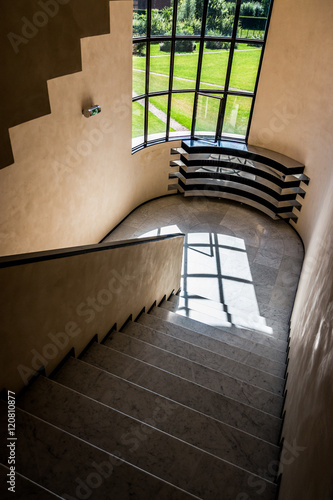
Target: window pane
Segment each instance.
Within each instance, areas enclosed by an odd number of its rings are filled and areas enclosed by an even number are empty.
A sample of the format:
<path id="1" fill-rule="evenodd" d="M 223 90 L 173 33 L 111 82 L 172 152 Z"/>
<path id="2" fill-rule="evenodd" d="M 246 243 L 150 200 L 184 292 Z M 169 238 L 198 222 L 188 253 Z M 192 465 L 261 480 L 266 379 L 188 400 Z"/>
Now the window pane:
<path id="1" fill-rule="evenodd" d="M 199 46 L 200 46 L 199 42 L 190 41 L 190 40 L 176 41 L 176 50 L 174 61 L 174 67 L 173 88 L 174 90 L 191 89 L 195 89 L 197 73 Z M 176 51 L 182 49 L 181 52 Z"/>
<path id="2" fill-rule="evenodd" d="M 156 92 L 168 90 L 169 86 L 170 57 L 170 51 L 168 52 L 161 50 L 165 47 L 164 43 L 150 43 L 150 64 L 149 87 L 149 92 Z"/>
<path id="3" fill-rule="evenodd" d="M 144 118 L 145 100 L 141 99 L 133 102 L 132 111 L 133 111 L 132 120 L 132 139 L 139 138 L 142 140 L 137 141 L 133 146 L 143 142 L 144 138 Z"/>
<path id="4" fill-rule="evenodd" d="M 142 42 L 138 43 L 134 43 L 133 46 L 133 97 L 140 95 L 145 93 L 145 81 L 146 63 L 146 59 L 145 55 L 146 51 L 146 42 Z"/>
<path id="5" fill-rule="evenodd" d="M 201 71 L 200 88 L 205 89 L 211 89 L 222 90 L 225 85 L 225 80 L 228 64 L 230 47 L 230 43 L 218 41 L 209 40 L 205 42 L 205 46 L 203 54 L 202 69 Z"/>
<path id="6" fill-rule="evenodd" d="M 250 2 L 247 0 L 242 0 L 240 11 L 240 14 L 237 32 L 237 38 L 247 38 L 263 40 L 264 36 L 267 22 L 267 18 L 269 7 L 270 1 L 266 0 L 262 3 L 256 2 Z"/>
<path id="7" fill-rule="evenodd" d="M 202 20 L 203 6 L 204 1 L 188 0 L 178 0 L 177 20 L 176 35 L 201 35 Z"/>
<path id="8" fill-rule="evenodd" d="M 194 93 L 172 93 L 171 110 L 170 131 L 171 135 L 183 135 L 190 132 L 192 124 L 192 120 L 194 99 Z"/>
<path id="9" fill-rule="evenodd" d="M 147 0 L 133 0 L 133 37 L 142 37 L 147 35 Z"/>
<path id="10" fill-rule="evenodd" d="M 172 35 L 172 27 L 173 5 L 173 1 L 156 0 L 152 0 L 151 5 L 151 36 Z"/>
<path id="11" fill-rule="evenodd" d="M 238 49 L 234 51 L 231 74 L 229 86 L 230 90 L 237 90 L 254 91 L 262 49 L 260 46 L 252 47 L 248 47 L 246 44 L 238 44 Z"/>
<path id="12" fill-rule="evenodd" d="M 252 101 L 252 97 L 238 96 L 228 95 L 227 100 L 224 121 L 223 130 L 223 134 L 234 134 L 243 138 L 246 134 L 247 130 Z"/>
<path id="13" fill-rule="evenodd" d="M 209 0 L 208 4 L 207 19 L 206 23 L 205 34 L 209 36 L 218 36 L 229 37 L 232 35 L 235 13 L 236 0 L 225 2 L 219 2 L 215 0 Z"/>
<path id="14" fill-rule="evenodd" d="M 148 140 L 151 140 L 163 137 L 165 137 L 166 133 L 167 110 L 168 100 L 168 95 L 162 95 L 149 98 L 149 108 L 148 131 Z"/>
<path id="15" fill-rule="evenodd" d="M 196 135 L 203 136 L 210 136 L 215 137 L 220 103 L 220 99 L 215 98 L 208 96 L 198 95 L 198 99 L 195 130 Z"/>

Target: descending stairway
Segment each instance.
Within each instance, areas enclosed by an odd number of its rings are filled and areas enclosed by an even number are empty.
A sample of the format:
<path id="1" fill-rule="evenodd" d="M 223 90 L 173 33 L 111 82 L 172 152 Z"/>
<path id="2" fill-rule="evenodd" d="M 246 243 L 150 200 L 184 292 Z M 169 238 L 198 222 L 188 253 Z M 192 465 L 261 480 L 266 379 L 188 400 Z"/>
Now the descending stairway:
<path id="1" fill-rule="evenodd" d="M 180 499 L 195 498 L 216 500 L 277 499 L 277 469 L 280 451 L 279 441 L 283 403 L 285 365 L 287 344 L 286 339 L 272 337 L 265 333 L 234 326 L 228 330 L 217 326 L 223 319 L 223 306 L 198 296 L 191 298 L 173 295 L 147 314 L 143 312 L 135 322 L 130 320 L 118 331 L 112 331 L 103 344 L 93 343 L 78 359 L 71 357 L 49 378 L 39 376 L 17 399 L 16 417 L 17 447 L 17 498 L 114 499 Z M 6 403 L 1 401 L 1 440 L 6 440 Z M 7 469 L 2 464 L 0 471 L 5 476 Z M 6 457 L 1 455 L 1 463 L 6 465 Z"/>

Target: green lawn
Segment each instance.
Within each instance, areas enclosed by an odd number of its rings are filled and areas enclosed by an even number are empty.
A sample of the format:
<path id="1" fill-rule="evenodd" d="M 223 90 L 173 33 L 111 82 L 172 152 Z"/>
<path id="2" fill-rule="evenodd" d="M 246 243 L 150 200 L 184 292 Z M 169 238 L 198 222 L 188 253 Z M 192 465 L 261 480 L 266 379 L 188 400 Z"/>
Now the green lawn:
<path id="1" fill-rule="evenodd" d="M 140 137 L 144 135 L 144 107 L 138 102 L 133 102 L 132 113 L 132 138 Z M 149 125 L 148 134 L 165 133 L 166 129 L 166 125 L 161 119 L 157 118 L 154 114 L 149 111 L 148 114 L 148 121 Z M 171 133 L 174 129 L 170 128 Z"/>
<path id="2" fill-rule="evenodd" d="M 230 88 L 253 92 L 261 53 L 261 48 L 249 47 L 245 44 L 239 44 L 234 53 L 230 82 Z M 201 76 L 201 89 L 222 90 L 224 85 L 229 55 L 229 50 L 212 50 L 204 49 L 203 62 Z M 244 135 L 246 131 L 252 98 L 229 95 L 227 102 L 223 132 L 235 133 Z M 198 43 L 195 53 L 175 53 L 175 58 L 173 90 L 194 90 L 197 71 L 198 53 Z M 149 92 L 168 91 L 170 62 L 170 53 L 160 52 L 158 44 L 152 44 L 151 49 L 150 67 L 151 71 L 149 82 Z M 194 93 L 182 93 L 172 95 L 172 106 L 171 117 L 189 130 L 191 126 Z M 208 100 L 203 106 L 204 110 L 198 105 L 198 116 L 196 126 L 197 130 L 215 131 L 218 100 Z M 145 93 L 145 57 L 133 56 L 133 91 L 138 95 Z M 150 113 L 149 120 L 149 133 L 155 133 L 151 130 L 161 131 L 163 122 Z M 166 113 L 167 109 L 167 99 L 158 97 L 151 97 L 150 100 L 157 108 Z M 136 119 L 134 115 L 133 121 L 135 129 Z"/>

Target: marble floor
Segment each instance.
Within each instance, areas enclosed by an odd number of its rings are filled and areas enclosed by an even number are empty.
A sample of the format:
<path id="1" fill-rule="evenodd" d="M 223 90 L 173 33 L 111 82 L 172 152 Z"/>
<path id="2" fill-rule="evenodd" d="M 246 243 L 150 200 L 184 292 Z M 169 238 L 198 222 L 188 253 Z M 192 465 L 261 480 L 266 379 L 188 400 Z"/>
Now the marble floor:
<path id="1" fill-rule="evenodd" d="M 209 315 L 210 308 L 216 309 L 220 306 L 219 326 L 226 328 L 234 326 L 258 331 L 285 340 L 303 259 L 303 246 L 301 240 L 294 229 L 282 220 L 275 221 L 266 215 L 250 207 L 226 200 L 196 197 L 184 197 L 180 195 L 171 195 L 144 204 L 127 217 L 104 241 L 106 242 L 166 234 L 185 233 L 185 240 L 181 287 L 182 301 L 180 305 L 183 315 L 188 315 L 193 301 L 198 305 L 198 296 L 208 298 L 207 307 L 200 305 L 204 321 Z"/>

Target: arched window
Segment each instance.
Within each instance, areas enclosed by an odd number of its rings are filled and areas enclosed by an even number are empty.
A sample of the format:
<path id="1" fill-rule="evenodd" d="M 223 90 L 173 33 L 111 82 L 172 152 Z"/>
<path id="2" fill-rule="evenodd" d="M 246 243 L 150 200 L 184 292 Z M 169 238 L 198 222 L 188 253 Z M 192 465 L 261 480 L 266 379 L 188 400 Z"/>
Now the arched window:
<path id="1" fill-rule="evenodd" d="M 133 151 L 153 143 L 179 138 L 204 138 L 215 141 L 222 138 L 246 141 L 248 134 L 270 14 L 272 0 L 247 1 L 243 0 L 134 0 L 133 27 Z"/>

